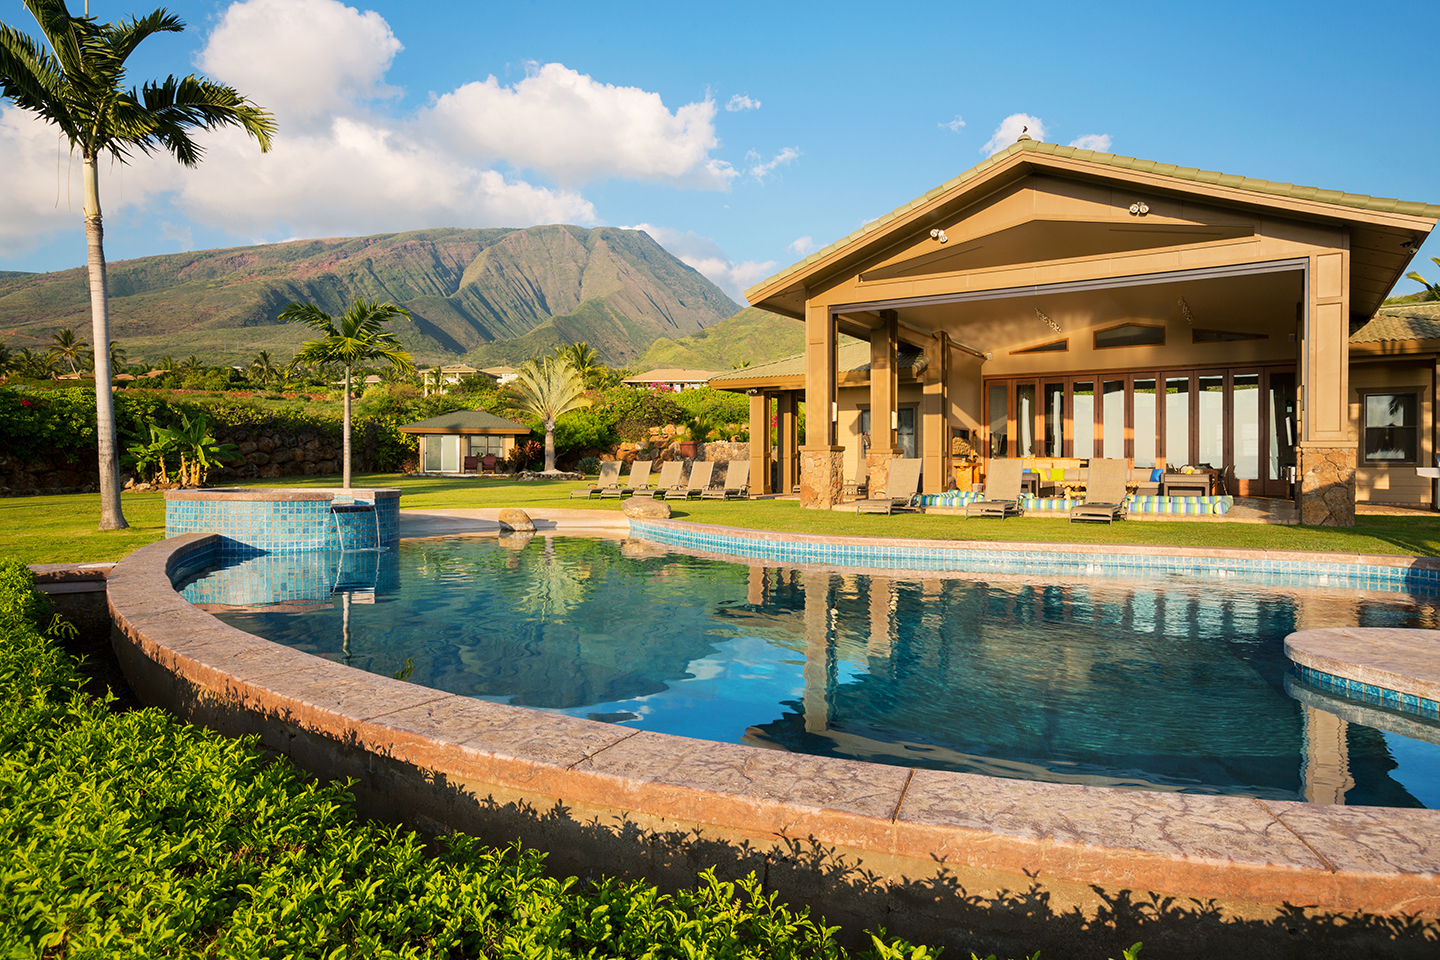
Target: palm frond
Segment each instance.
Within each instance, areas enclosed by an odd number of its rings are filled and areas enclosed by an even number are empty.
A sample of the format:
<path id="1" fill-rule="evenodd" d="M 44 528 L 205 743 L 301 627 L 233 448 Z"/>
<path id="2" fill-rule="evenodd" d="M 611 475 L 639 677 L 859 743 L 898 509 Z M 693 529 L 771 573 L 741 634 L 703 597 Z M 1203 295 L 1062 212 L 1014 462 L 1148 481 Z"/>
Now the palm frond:
<path id="1" fill-rule="evenodd" d="M 133 17 L 128 21 L 122 20 L 113 25 L 108 37 L 109 44 L 115 57 L 122 63 L 131 55 L 140 42 L 157 33 L 164 32 L 184 32 L 185 22 L 162 7 L 143 17 Z"/>

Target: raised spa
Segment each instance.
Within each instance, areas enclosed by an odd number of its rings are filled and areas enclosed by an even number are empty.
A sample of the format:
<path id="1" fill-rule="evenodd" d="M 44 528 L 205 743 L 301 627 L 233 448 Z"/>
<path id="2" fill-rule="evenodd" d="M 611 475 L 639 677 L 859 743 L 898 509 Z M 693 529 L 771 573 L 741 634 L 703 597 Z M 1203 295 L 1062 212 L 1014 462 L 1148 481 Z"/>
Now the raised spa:
<path id="1" fill-rule="evenodd" d="M 1164 575 L 1132 578 L 948 573 L 909 576 L 735 563 L 633 540 L 478 538 L 404 541 L 397 550 L 264 556 L 214 567 L 185 585 L 182 596 L 241 629 L 326 658 L 449 692 L 672 734 L 814 754 L 1034 780 L 1348 804 L 1440 807 L 1440 725 L 1377 707 L 1361 712 L 1296 679 L 1282 646 L 1294 630 L 1328 626 L 1434 626 L 1436 594 L 1279 586 L 1244 580 L 1205 581 Z"/>

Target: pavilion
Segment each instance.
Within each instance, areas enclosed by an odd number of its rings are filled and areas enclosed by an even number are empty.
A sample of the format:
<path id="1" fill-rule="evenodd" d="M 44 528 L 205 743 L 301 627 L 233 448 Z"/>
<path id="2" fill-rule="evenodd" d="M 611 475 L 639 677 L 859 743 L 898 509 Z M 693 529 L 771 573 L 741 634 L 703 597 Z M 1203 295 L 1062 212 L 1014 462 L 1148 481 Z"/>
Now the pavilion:
<path id="1" fill-rule="evenodd" d="M 1306 523 L 1352 525 L 1356 498 L 1428 503 L 1432 496 L 1414 468 L 1435 463 L 1436 338 L 1414 320 L 1376 325 L 1384 301 L 1440 218 L 1440 207 L 1233 176 L 1022 139 L 1002 152 L 746 291 L 750 304 L 805 324 L 804 356 L 718 375 L 713 386 L 750 393 L 752 438 L 778 423 L 781 489 L 799 482 L 802 506 L 830 507 L 862 454 L 878 469 L 903 452 L 923 458 L 923 489 L 939 493 L 951 478 L 952 439 L 963 438 L 983 457 L 1124 458 L 1136 465 L 1211 465 L 1237 495 L 1296 498 Z M 752 476 L 772 487 L 766 444 L 752 444 Z M 795 409 L 801 399 L 808 410 L 805 446 L 796 444 Z"/>

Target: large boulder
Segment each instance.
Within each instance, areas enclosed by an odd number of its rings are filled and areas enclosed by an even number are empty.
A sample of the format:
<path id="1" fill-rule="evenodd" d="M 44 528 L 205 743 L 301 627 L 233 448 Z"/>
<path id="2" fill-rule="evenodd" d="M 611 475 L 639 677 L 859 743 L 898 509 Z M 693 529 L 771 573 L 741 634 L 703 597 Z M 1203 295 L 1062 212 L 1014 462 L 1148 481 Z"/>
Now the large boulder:
<path id="1" fill-rule="evenodd" d="M 671 509 L 668 503 L 650 498 L 640 497 L 631 497 L 623 502 L 622 511 L 625 517 L 639 519 L 669 519 L 671 515 Z"/>
<path id="2" fill-rule="evenodd" d="M 525 511 L 515 508 L 505 508 L 500 511 L 498 518 L 502 531 L 511 532 L 533 533 L 536 529 L 532 520 Z"/>

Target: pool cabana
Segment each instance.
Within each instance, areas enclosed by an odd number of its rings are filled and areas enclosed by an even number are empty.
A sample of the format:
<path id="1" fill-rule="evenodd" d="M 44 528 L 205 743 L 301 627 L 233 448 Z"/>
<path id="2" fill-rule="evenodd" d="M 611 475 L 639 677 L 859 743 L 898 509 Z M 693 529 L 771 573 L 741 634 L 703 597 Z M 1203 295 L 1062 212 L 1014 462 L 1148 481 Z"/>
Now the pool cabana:
<path id="1" fill-rule="evenodd" d="M 1440 206 L 1354 195 L 1162 164 L 1023 139 L 1010 148 L 745 292 L 750 304 L 805 324 L 803 371 L 767 381 L 750 372 L 751 437 L 764 437 L 770 421 L 803 395 L 808 410 L 806 443 L 796 456 L 802 506 L 831 507 L 856 468 L 865 432 L 871 465 L 901 454 L 901 426 L 912 421 L 925 492 L 942 492 L 951 476 L 951 439 L 964 436 L 984 458 L 1124 458 L 1136 465 L 1212 465 L 1234 495 L 1297 498 L 1305 523 L 1352 525 L 1358 472 L 1415 469 L 1364 447 L 1369 427 L 1353 415 L 1350 334 L 1370 321 L 1440 217 Z M 840 359 L 846 335 L 869 345 L 866 384 L 857 390 Z M 923 353 L 925 361 L 908 396 L 902 387 L 900 351 Z M 1413 457 L 1433 463 L 1433 420 L 1427 411 Z"/>
<path id="2" fill-rule="evenodd" d="M 483 410 L 462 410 L 429 418 L 399 427 L 400 432 L 418 436 L 420 444 L 419 464 L 421 473 L 459 473 L 476 469 L 484 456 L 493 455 L 498 460 L 504 459 L 514 449 L 516 438 L 530 434 L 532 428 L 500 417 Z"/>

